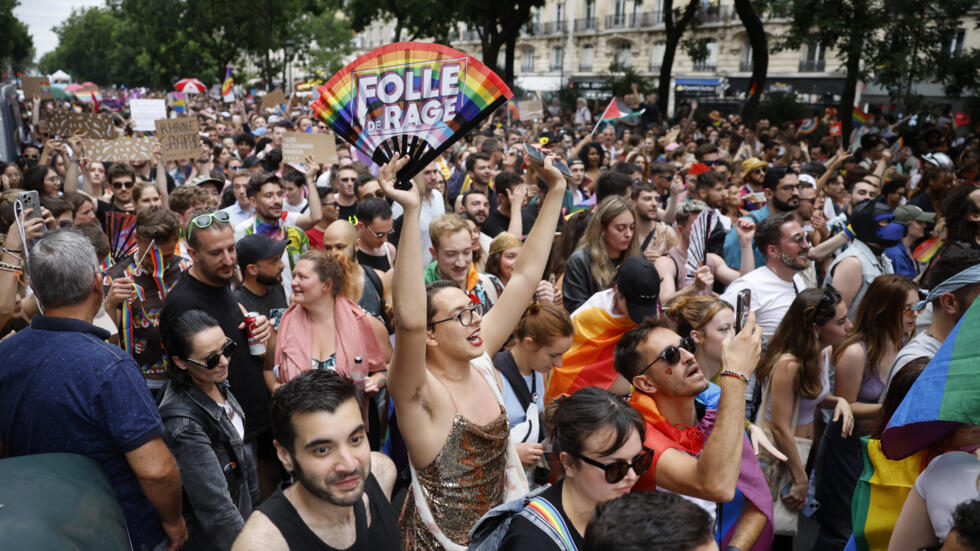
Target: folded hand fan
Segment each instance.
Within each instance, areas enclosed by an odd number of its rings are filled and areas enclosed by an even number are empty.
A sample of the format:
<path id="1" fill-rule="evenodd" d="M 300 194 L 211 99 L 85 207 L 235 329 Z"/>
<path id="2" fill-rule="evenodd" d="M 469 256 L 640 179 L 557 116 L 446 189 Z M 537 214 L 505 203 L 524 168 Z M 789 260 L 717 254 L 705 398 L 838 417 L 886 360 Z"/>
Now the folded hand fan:
<path id="1" fill-rule="evenodd" d="M 311 106 L 315 114 L 340 136 L 381 167 L 396 153 L 410 156 L 410 161 L 398 174 L 398 182 L 407 182 L 457 140 L 479 124 L 495 110 L 513 96 L 507 85 L 483 64 L 469 55 L 442 45 L 417 42 L 400 42 L 381 47 L 361 56 L 338 72 L 318 90 L 319 96 Z"/>
<path id="2" fill-rule="evenodd" d="M 692 227 L 687 254 L 685 269 L 684 286 L 688 285 L 695 279 L 697 269 L 706 263 L 707 247 L 708 239 L 718 222 L 714 209 L 709 208 L 704 210 L 699 214 Z"/>

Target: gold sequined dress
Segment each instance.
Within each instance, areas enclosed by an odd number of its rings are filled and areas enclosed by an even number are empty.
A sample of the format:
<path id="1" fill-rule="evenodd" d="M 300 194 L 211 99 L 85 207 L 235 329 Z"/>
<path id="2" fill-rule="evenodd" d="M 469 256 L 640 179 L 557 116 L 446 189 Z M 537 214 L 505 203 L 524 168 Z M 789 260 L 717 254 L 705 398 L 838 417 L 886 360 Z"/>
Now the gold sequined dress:
<path id="1" fill-rule="evenodd" d="M 454 416 L 452 429 L 444 446 L 430 464 L 416 472 L 424 496 L 434 518 L 445 535 L 458 545 L 467 546 L 469 531 L 481 516 L 504 501 L 509 428 L 505 410 L 501 409 L 501 414 L 487 425 L 481 426 L 472 423 L 458 413 Z M 443 549 L 423 522 L 418 512 L 413 493 L 410 489 L 399 522 L 406 551 Z"/>

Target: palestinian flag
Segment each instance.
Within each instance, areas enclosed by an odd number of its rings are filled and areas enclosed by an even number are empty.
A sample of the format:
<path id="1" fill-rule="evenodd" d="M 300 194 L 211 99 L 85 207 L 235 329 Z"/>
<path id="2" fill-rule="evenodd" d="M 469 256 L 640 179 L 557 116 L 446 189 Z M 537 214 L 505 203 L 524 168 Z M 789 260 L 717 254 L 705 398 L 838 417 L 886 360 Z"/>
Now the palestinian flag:
<path id="1" fill-rule="evenodd" d="M 546 402 L 550 402 L 562 395 L 571 394 L 584 387 L 593 386 L 608 389 L 618 376 L 613 367 L 613 352 L 617 343 L 626 331 L 637 325 L 626 315 L 613 315 L 614 299 L 614 291 L 611 289 L 595 294 L 572 314 L 572 320 L 575 331 L 573 343 L 569 351 L 564 354 L 562 366 L 552 369 L 546 393 Z"/>
<path id="2" fill-rule="evenodd" d="M 962 424 L 980 426 L 980 344 L 980 301 L 975 301 L 943 343 L 938 351 L 915 382 L 894 414 L 882 436 L 882 449 L 888 458 L 902 459 L 942 438 Z"/>
<path id="3" fill-rule="evenodd" d="M 809 118 L 803 119 L 798 122 L 798 133 L 804 135 L 808 135 L 813 133 L 816 129 L 819 123 L 818 117 L 813 117 Z"/>
<path id="4" fill-rule="evenodd" d="M 646 110 L 633 111 L 620 99 L 613 97 L 609 104 L 599 118 L 593 131 L 594 132 L 602 122 L 611 122 L 639 116 Z"/>

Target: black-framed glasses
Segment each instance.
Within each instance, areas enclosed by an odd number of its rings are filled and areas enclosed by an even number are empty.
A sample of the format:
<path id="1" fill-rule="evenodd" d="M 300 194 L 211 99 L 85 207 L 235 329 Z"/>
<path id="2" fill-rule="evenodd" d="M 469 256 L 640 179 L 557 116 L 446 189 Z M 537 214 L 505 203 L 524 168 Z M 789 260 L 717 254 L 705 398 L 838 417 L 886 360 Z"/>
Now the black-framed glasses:
<path id="1" fill-rule="evenodd" d="M 184 358 L 184 361 L 209 370 L 215 369 L 218 365 L 222 356 L 230 360 L 234 354 L 237 347 L 237 343 L 231 339 L 226 337 L 226 342 L 220 351 L 210 355 L 205 359 L 203 363 L 188 358 Z"/>
<path id="2" fill-rule="evenodd" d="M 189 226 L 188 239 L 195 226 L 201 229 L 205 229 L 211 226 L 214 221 L 225 223 L 230 222 L 230 214 L 224 211 L 218 211 L 199 215 L 192 218 Z"/>
<path id="3" fill-rule="evenodd" d="M 649 469 L 653 461 L 654 450 L 644 446 L 642 452 L 633 458 L 631 462 L 622 459 L 618 459 L 610 463 L 606 464 L 576 453 L 569 453 L 573 456 L 588 464 L 603 470 L 606 482 L 610 484 L 614 484 L 625 478 L 631 468 L 638 477 L 646 473 Z"/>
<path id="4" fill-rule="evenodd" d="M 696 353 L 697 347 L 696 343 L 690 336 L 682 338 L 679 346 L 670 345 L 663 349 L 655 359 L 636 375 L 641 375 L 647 371 L 653 364 L 662 359 L 671 367 L 676 365 L 680 362 L 681 356 L 680 349 L 686 350 L 692 354 Z"/>
<path id="5" fill-rule="evenodd" d="M 125 186 L 126 189 L 132 189 L 136 183 L 132 180 L 128 180 L 126 181 L 113 181 L 111 185 L 115 189 L 121 189 Z"/>
<path id="6" fill-rule="evenodd" d="M 464 309 L 454 316 L 440 320 L 431 322 L 429 327 L 448 321 L 457 320 L 463 327 L 469 327 L 474 322 L 476 318 L 482 318 L 484 312 L 484 308 L 482 302 L 469 308 Z"/>

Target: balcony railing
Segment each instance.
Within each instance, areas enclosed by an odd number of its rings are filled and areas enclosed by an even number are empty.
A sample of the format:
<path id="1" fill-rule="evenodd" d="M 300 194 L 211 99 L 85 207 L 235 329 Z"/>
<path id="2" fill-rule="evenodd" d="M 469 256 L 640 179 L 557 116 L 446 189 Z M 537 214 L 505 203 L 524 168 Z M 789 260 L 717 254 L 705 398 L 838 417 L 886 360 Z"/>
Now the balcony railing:
<path id="1" fill-rule="evenodd" d="M 564 33 L 566 29 L 566 21 L 552 21 L 550 22 L 545 22 L 542 27 L 542 34 L 547 35 L 555 34 Z"/>
<path id="2" fill-rule="evenodd" d="M 604 29 L 612 29 L 637 28 L 641 18 L 639 18 L 634 14 L 621 13 L 606 16 Z"/>
<path id="3" fill-rule="evenodd" d="M 645 12 L 641 14 L 640 22 L 640 26 L 645 28 L 648 27 L 652 27 L 664 24 L 664 19 L 663 12 L 659 11 L 655 11 L 651 12 Z"/>
<path id="4" fill-rule="evenodd" d="M 802 60 L 799 64 L 799 72 L 821 72 L 825 71 L 825 60 Z"/>
<path id="5" fill-rule="evenodd" d="M 579 71 L 582 72 L 592 72 L 593 68 L 592 63 L 580 63 L 579 67 Z"/>
<path id="6" fill-rule="evenodd" d="M 521 36 L 535 36 L 541 34 L 541 23 L 529 22 L 521 28 Z"/>
<path id="7" fill-rule="evenodd" d="M 749 72 L 753 71 L 753 65 L 752 61 L 741 61 L 739 65 L 739 71 L 744 72 Z"/>
<path id="8" fill-rule="evenodd" d="M 696 72 L 714 72 L 717 70 L 717 66 L 715 64 L 701 63 L 695 63 L 693 69 Z"/>
<path id="9" fill-rule="evenodd" d="M 595 31 L 598 27 L 596 18 L 588 18 L 576 19 L 574 23 L 574 30 L 577 32 L 590 30 Z"/>

